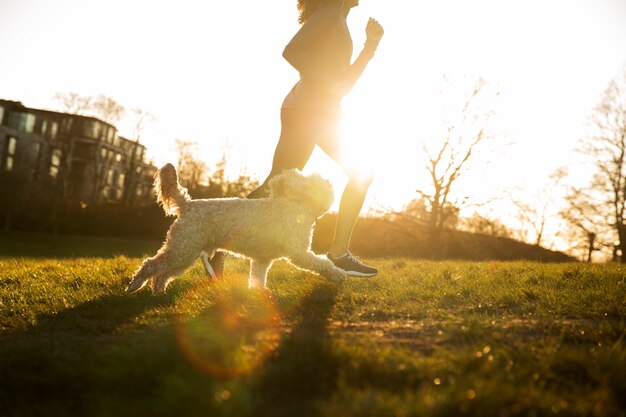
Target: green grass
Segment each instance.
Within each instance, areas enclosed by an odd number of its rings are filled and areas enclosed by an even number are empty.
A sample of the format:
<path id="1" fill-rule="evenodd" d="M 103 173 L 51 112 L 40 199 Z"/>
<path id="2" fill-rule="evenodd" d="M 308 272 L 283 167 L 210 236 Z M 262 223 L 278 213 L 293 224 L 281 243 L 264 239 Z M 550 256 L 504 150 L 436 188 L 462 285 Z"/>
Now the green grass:
<path id="1" fill-rule="evenodd" d="M 226 279 L 210 285 L 198 263 L 170 286 L 167 295 L 153 296 L 146 291 L 127 296 L 123 291 L 141 259 L 122 256 L 111 258 L 0 258 L 0 416 L 555 416 L 626 416 L 626 272 L 619 265 L 429 262 L 400 259 L 372 261 L 383 272 L 374 279 L 351 279 L 337 286 L 279 261 L 270 272 L 268 293 L 246 290 L 247 266 L 243 260 L 228 259 Z"/>

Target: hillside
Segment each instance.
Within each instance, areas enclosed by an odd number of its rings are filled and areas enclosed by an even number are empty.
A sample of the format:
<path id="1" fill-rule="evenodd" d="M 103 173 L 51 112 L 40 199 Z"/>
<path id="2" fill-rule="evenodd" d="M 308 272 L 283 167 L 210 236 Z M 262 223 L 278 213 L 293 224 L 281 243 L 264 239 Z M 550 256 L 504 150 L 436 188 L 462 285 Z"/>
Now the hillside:
<path id="1" fill-rule="evenodd" d="M 530 260 L 546 262 L 568 262 L 576 260 L 561 252 L 557 252 L 511 239 L 453 230 L 446 230 L 442 236 L 441 247 L 435 250 L 428 245 L 426 228 L 418 225 L 394 222 L 384 218 L 371 217 L 360 218 L 355 227 L 351 244 L 351 248 L 355 254 L 370 258 L 401 256 L 411 258 L 474 260 Z M 328 214 L 319 220 L 316 226 L 313 242 L 313 251 L 322 252 L 329 246 L 332 239 L 336 218 L 336 214 Z"/>
<path id="2" fill-rule="evenodd" d="M 574 260 L 565 254 L 510 239 L 451 230 L 444 232 L 440 248 L 432 248 L 427 241 L 427 233 L 424 227 L 417 224 L 391 220 L 379 217 L 363 217 L 357 222 L 352 239 L 351 248 L 356 255 L 372 258 L 401 257 L 424 259 L 493 260 L 532 260 L 548 262 L 565 262 Z M 162 242 L 173 218 L 166 218 L 158 206 L 152 205 L 141 209 L 122 207 L 89 207 L 72 213 L 68 220 L 60 224 L 60 235 L 146 240 Z M 332 240 L 336 218 L 336 214 L 332 213 L 324 216 L 317 222 L 313 242 L 313 250 L 319 253 L 327 251 Z M 49 239 L 45 237 L 50 230 L 42 222 L 30 221 L 26 217 L 21 221 L 15 221 L 13 225 L 14 232 L 35 232 L 36 240 L 41 241 L 54 252 L 55 244 L 48 244 Z M 5 236 L 10 242 L 3 246 L 0 238 L 0 253 L 9 254 L 19 253 L 20 249 L 16 245 L 17 240 L 22 241 L 28 246 L 28 235 L 18 233 L 11 238 Z M 120 251 L 135 257 L 137 253 L 134 248 L 128 252 Z M 76 253 L 82 253 L 81 248 L 75 247 Z M 96 241 L 93 245 L 100 247 L 100 243 Z M 53 255 L 44 250 L 43 255 Z"/>

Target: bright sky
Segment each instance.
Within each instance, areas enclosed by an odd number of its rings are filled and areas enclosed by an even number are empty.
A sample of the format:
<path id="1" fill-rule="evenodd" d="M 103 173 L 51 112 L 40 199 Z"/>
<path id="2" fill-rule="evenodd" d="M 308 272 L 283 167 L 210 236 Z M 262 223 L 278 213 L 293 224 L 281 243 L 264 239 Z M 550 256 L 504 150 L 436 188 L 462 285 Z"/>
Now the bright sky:
<path id="1" fill-rule="evenodd" d="M 379 19 L 386 32 L 376 56 L 345 103 L 347 142 L 361 144 L 353 148 L 376 156 L 377 178 L 368 197 L 368 205 L 398 206 L 416 197 L 414 189 L 427 180 L 422 163 L 421 140 L 427 137 L 443 73 L 456 80 L 481 76 L 499 93 L 493 127 L 499 133 L 487 151 L 478 156 L 474 168 L 465 175 L 463 193 L 486 199 L 507 190 L 527 191 L 537 189 L 554 169 L 569 162 L 576 143 L 583 135 L 587 116 L 611 78 L 619 74 L 626 62 L 626 0 L 365 0 L 348 16 L 357 55 L 364 40 L 364 27 L 369 15 Z M 128 108 L 139 107 L 156 115 L 159 119 L 142 137 L 158 165 L 171 159 L 174 138 L 199 142 L 208 164 L 217 161 L 224 141 L 228 141 L 232 175 L 242 170 L 262 179 L 269 170 L 279 131 L 279 107 L 298 75 L 281 57 L 282 49 L 298 29 L 296 1 L 90 0 L 0 0 L 0 98 L 18 100 L 30 107 L 55 109 L 55 92 L 75 92 L 85 95 L 105 94 Z M 340 170 L 319 152 L 307 168 L 332 178 L 339 189 L 345 180 Z M 120 124 L 121 133 L 129 135 L 130 128 Z"/>

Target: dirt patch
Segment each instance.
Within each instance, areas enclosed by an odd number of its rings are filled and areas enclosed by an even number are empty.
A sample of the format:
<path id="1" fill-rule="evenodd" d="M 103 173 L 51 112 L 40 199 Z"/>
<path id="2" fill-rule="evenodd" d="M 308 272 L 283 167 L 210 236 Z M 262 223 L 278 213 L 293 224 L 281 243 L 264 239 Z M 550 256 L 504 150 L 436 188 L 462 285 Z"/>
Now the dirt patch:
<path id="1" fill-rule="evenodd" d="M 468 324 L 458 317 L 447 320 L 395 320 L 386 322 L 368 321 L 351 322 L 343 321 L 330 321 L 329 330 L 334 337 L 349 339 L 369 340 L 375 343 L 399 345 L 405 345 L 423 352 L 428 353 L 439 347 L 454 345 L 467 345 L 467 341 L 490 339 L 514 339 L 519 338 L 527 342 L 541 340 L 553 342 L 555 338 L 562 339 L 564 335 L 585 335 L 585 329 L 590 329 L 597 326 L 597 320 L 587 319 L 566 319 L 550 321 L 531 318 L 517 318 L 493 320 L 487 320 L 483 323 L 472 322 Z"/>

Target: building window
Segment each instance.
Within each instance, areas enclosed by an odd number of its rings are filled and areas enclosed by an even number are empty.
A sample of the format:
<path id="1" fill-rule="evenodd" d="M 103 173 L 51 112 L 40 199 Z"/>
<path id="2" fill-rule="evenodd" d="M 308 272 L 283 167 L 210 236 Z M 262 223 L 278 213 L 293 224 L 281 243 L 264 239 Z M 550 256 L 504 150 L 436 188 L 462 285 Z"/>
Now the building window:
<path id="1" fill-rule="evenodd" d="M 17 138 L 13 137 L 9 137 L 9 141 L 8 143 L 7 150 L 8 154 L 15 154 L 17 143 Z"/>
<path id="2" fill-rule="evenodd" d="M 107 149 L 105 148 L 101 148 L 100 154 L 101 156 L 101 158 L 106 159 L 107 155 Z"/>
<path id="3" fill-rule="evenodd" d="M 58 129 L 58 123 L 56 122 L 52 122 L 49 131 L 49 137 L 53 139 L 55 139 L 57 135 Z"/>
<path id="4" fill-rule="evenodd" d="M 41 129 L 41 135 L 44 136 L 54 139 L 56 138 L 58 128 L 58 124 L 55 122 L 49 120 L 45 120 L 42 122 Z"/>
<path id="5" fill-rule="evenodd" d="M 109 129 L 107 138 L 107 142 L 109 143 L 113 143 L 115 134 L 115 129 Z"/>
<path id="6" fill-rule="evenodd" d="M 4 166 L 5 171 L 12 171 L 14 168 L 16 151 L 17 147 L 17 138 L 13 137 L 8 137 L 8 141 L 6 146 L 6 150 L 5 154 L 6 154 Z"/>
<path id="7" fill-rule="evenodd" d="M 117 200 L 122 199 L 124 186 L 125 176 L 122 172 L 118 175 L 117 182 L 117 191 L 116 189 Z"/>
<path id="8" fill-rule="evenodd" d="M 8 120 L 8 125 L 18 130 L 23 131 L 28 133 L 32 133 L 34 129 L 35 121 L 35 117 L 34 115 L 22 112 L 10 112 Z"/>
<path id="9" fill-rule="evenodd" d="M 4 107 L 0 106 L 0 125 L 4 124 L 3 123 L 4 109 Z"/>
<path id="10" fill-rule="evenodd" d="M 140 147 L 137 149 L 136 156 L 137 161 L 141 161 L 143 160 L 144 148 L 142 147 Z"/>
<path id="11" fill-rule="evenodd" d="M 33 165 L 32 178 L 33 180 L 37 180 L 39 175 L 39 168 L 41 155 L 42 151 L 42 147 L 41 143 L 37 143 L 33 144 L 33 152 L 34 158 Z"/>
<path id="12" fill-rule="evenodd" d="M 68 134 L 71 132 L 73 125 L 73 119 L 68 117 L 63 120 L 62 128 L 65 133 Z"/>
<path id="13" fill-rule="evenodd" d="M 94 139 L 99 139 L 101 132 L 102 127 L 101 124 L 95 121 L 86 121 L 84 125 L 84 127 L 83 132 L 86 137 Z"/>
<path id="14" fill-rule="evenodd" d="M 113 182 L 114 172 L 113 170 L 108 170 L 107 177 L 106 185 L 112 185 L 114 181 Z"/>
<path id="15" fill-rule="evenodd" d="M 61 162 L 62 153 L 60 149 L 53 149 L 51 154 L 50 169 L 50 176 L 56 178 L 58 175 Z"/>
<path id="16" fill-rule="evenodd" d="M 122 158 L 122 155 L 119 153 L 118 152 L 115 156 L 115 161 L 117 162 L 121 162 Z"/>

